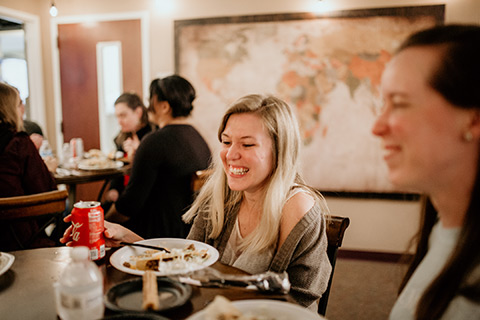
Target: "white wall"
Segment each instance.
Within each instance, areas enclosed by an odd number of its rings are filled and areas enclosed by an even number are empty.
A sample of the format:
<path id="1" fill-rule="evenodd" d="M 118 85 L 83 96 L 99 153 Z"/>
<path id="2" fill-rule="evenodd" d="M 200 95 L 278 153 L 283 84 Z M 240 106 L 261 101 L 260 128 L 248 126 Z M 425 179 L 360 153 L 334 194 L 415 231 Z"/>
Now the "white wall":
<path id="1" fill-rule="evenodd" d="M 350 250 L 383 252 L 396 253 L 403 253 L 407 251 L 412 252 L 413 247 L 409 246 L 409 242 L 418 229 L 420 216 L 420 203 L 416 201 L 383 200 L 361 199 L 350 199 L 326 197 L 327 202 L 332 215 L 346 216 L 350 218 L 350 225 L 346 231 L 342 248 Z"/>

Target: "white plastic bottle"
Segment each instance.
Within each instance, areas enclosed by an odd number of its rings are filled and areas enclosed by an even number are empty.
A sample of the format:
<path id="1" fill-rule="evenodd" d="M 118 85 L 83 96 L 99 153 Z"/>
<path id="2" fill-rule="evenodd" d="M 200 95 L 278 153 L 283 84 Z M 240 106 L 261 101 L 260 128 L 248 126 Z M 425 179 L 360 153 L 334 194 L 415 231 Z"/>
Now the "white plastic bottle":
<path id="1" fill-rule="evenodd" d="M 56 285 L 56 296 L 57 312 L 61 319 L 66 320 L 101 319 L 104 314 L 103 289 L 103 276 L 96 264 L 89 260 L 89 251 L 87 247 L 74 247 L 71 252 L 72 261 L 64 270 L 59 281 Z"/>
<path id="2" fill-rule="evenodd" d="M 53 155 L 53 153 L 48 141 L 43 139 L 42 144 L 39 150 L 40 154 L 42 158 L 49 156 L 52 157 Z"/>

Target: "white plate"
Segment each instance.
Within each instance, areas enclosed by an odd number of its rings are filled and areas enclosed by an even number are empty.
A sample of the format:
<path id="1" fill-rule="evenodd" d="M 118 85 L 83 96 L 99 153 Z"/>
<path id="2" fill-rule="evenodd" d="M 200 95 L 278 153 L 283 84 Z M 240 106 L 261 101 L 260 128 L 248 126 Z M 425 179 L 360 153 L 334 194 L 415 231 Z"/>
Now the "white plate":
<path id="1" fill-rule="evenodd" d="M 211 246 L 202 242 L 177 238 L 154 238 L 156 239 L 151 239 L 139 241 L 136 243 L 164 247 L 168 249 L 182 249 L 193 243 L 195 246 L 196 250 L 208 250 L 209 258 L 200 265 L 196 264 L 187 269 L 179 269 L 168 272 L 163 272 L 157 271 L 155 272 L 157 276 L 161 276 L 177 274 L 183 274 L 192 271 L 199 270 L 211 265 L 217 261 L 219 257 L 219 254 L 217 250 Z M 130 261 L 130 257 L 143 254 L 147 250 L 152 250 L 143 248 L 131 246 L 126 246 L 116 251 L 110 258 L 111 263 L 116 269 L 130 274 L 139 275 L 144 275 L 144 270 L 136 270 L 123 266 L 124 262 Z"/>
<path id="2" fill-rule="evenodd" d="M 78 164 L 78 168 L 82 170 L 103 170 L 116 169 L 120 168 L 125 164 L 121 161 L 109 161 L 106 166 L 102 166 L 100 167 L 97 165 L 89 165 L 88 162 L 82 162 L 82 161 Z"/>
<path id="3" fill-rule="evenodd" d="M 16 258 L 12 255 L 8 253 L 0 252 L 0 275 L 1 275 L 7 271 L 9 270 L 15 259 Z"/>
<path id="4" fill-rule="evenodd" d="M 233 305 L 244 314 L 248 313 L 249 315 L 264 316 L 277 320 L 294 320 L 298 319 L 307 320 L 318 320 L 325 319 L 316 313 L 299 305 L 291 303 L 275 300 L 260 299 L 256 300 L 244 300 L 232 301 Z M 204 309 L 187 318 L 187 320 L 204 320 L 206 313 Z"/>

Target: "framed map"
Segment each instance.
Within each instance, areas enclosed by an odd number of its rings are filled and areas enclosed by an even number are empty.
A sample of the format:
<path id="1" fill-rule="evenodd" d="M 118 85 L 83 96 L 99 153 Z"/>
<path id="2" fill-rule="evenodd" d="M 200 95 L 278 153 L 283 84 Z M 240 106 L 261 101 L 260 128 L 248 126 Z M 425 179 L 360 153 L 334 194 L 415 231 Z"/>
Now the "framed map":
<path id="1" fill-rule="evenodd" d="M 218 146 L 217 129 L 225 109 L 234 101 L 244 95 L 254 93 L 273 94 L 287 101 L 296 111 L 303 139 L 302 158 L 302 174 L 308 184 L 322 191 L 361 193 L 403 193 L 389 183 L 380 145 L 380 140 L 371 134 L 371 128 L 382 104 L 379 87 L 382 71 L 403 39 L 412 32 L 444 22 L 444 5 L 341 11 L 319 15 L 304 13 L 225 17 L 175 21 L 175 72 L 190 80 L 197 92 L 197 98 L 194 103 L 193 122 L 216 153 Z"/>

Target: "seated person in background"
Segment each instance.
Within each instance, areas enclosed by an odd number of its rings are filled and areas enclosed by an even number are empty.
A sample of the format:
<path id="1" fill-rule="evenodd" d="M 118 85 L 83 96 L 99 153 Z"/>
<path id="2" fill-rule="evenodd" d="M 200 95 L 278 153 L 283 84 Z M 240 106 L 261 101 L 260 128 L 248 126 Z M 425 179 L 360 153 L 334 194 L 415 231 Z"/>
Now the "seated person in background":
<path id="1" fill-rule="evenodd" d="M 20 120 L 22 124 L 24 130 L 30 137 L 30 138 L 39 152 L 44 140 L 44 135 L 42 130 L 40 126 L 36 123 L 32 121 L 26 120 L 23 119 L 25 112 L 25 106 L 22 100 L 21 101 L 19 109 L 20 115 Z M 57 168 L 58 164 L 56 157 L 51 156 L 46 156 L 42 158 L 47 166 L 50 172 L 55 172 Z M 18 94 L 20 94 L 17 88 L 14 87 Z"/>
<path id="2" fill-rule="evenodd" d="M 157 129 L 156 125 L 148 121 L 147 110 L 139 96 L 134 93 L 124 93 L 119 96 L 115 102 L 115 114 L 122 131 L 115 137 L 114 142 L 116 146 L 116 151 L 121 151 L 129 161 L 132 161 L 135 153 L 142 139 L 149 133 Z M 110 183 L 110 188 L 105 195 L 105 200 L 110 204 L 104 204 L 104 209 L 108 210 L 113 202 L 117 201 L 119 196 L 123 191 L 128 180 L 128 176 L 115 179 Z"/>
<path id="3" fill-rule="evenodd" d="M 38 151 L 27 133 L 23 132 L 21 116 L 21 101 L 18 92 L 12 87 L 4 83 L 0 83 L 0 197 L 9 197 L 33 194 L 49 191 L 57 189 L 55 182 L 52 176 L 40 156 Z M 20 240 L 27 239 L 39 229 L 35 222 L 19 222 L 11 225 L 2 224 L 0 227 L 0 251 L 6 251 L 17 250 L 19 248 L 13 237 L 12 229 Z M 46 238 L 41 238 L 31 246 L 46 246 L 55 244 Z"/>
<path id="4" fill-rule="evenodd" d="M 23 120 L 23 123 L 25 131 L 30 137 L 37 149 L 38 150 L 39 150 L 41 146 L 44 139 L 43 131 L 42 130 L 40 126 L 36 123 L 32 121 L 28 120 Z"/>
<path id="5" fill-rule="evenodd" d="M 122 151 L 130 161 L 133 160 L 134 155 L 141 141 L 145 135 L 159 128 L 156 124 L 149 122 L 147 110 L 139 96 L 134 93 L 124 93 L 119 96 L 115 102 L 115 114 L 122 131 L 115 137 L 114 142 L 118 151 Z"/>
<path id="6" fill-rule="evenodd" d="M 40 126 L 36 123 L 32 121 L 26 120 L 23 119 L 25 114 L 25 105 L 21 99 L 21 103 L 19 107 L 20 116 L 21 120 L 23 123 L 23 128 L 25 132 L 29 135 L 37 149 L 38 150 L 39 150 L 42 144 L 44 137 L 43 132 Z M 15 87 L 13 87 L 17 92 L 20 96 L 20 91 Z"/>
<path id="7" fill-rule="evenodd" d="M 480 26 L 445 25 L 425 30 L 410 36 L 402 45 L 385 70 L 382 78 L 381 91 L 385 100 L 385 104 L 373 128 L 373 133 L 382 139 L 391 182 L 405 190 L 411 190 L 425 195 L 425 204 L 416 253 L 404 280 L 400 295 L 391 312 L 390 319 L 480 319 L 480 194 L 480 62 Z"/>
<path id="8" fill-rule="evenodd" d="M 192 103 L 195 98 L 195 90 L 188 81 L 181 77 L 175 75 L 160 79 L 153 80 L 150 86 L 150 103 L 149 110 L 160 129 L 146 136 L 141 142 L 136 152 L 132 167 L 130 178 L 126 188 L 119 198 L 106 214 L 105 218 L 113 221 L 122 223 L 144 237 L 186 237 L 190 227 L 182 221 L 182 216 L 191 204 L 193 200 L 193 191 L 191 187 L 191 180 L 194 173 L 198 170 L 206 169 L 209 165 L 211 158 L 210 149 L 205 141 L 195 128 L 190 125 L 187 118 L 193 109 Z"/>
<path id="9" fill-rule="evenodd" d="M 268 271 L 289 273 L 292 296 L 302 305 L 317 311 L 319 299 L 327 287 L 331 269 L 326 251 L 327 247 L 326 225 L 324 215 L 328 213 L 328 208 L 324 199 L 317 191 L 305 185 L 298 174 L 299 152 L 301 141 L 297 122 L 292 110 L 285 102 L 271 96 L 249 95 L 238 100 L 226 112 L 218 132 L 218 137 L 222 145 L 213 173 L 201 190 L 191 208 L 184 216 L 185 220 L 194 222 L 187 239 L 202 241 L 216 247 L 220 254 L 220 261 L 251 273 L 260 273 Z M 118 245 L 119 241 L 136 241 L 142 239 L 124 227 L 105 221 L 107 245 Z M 69 228 L 61 242 L 69 242 L 71 237 Z"/>

